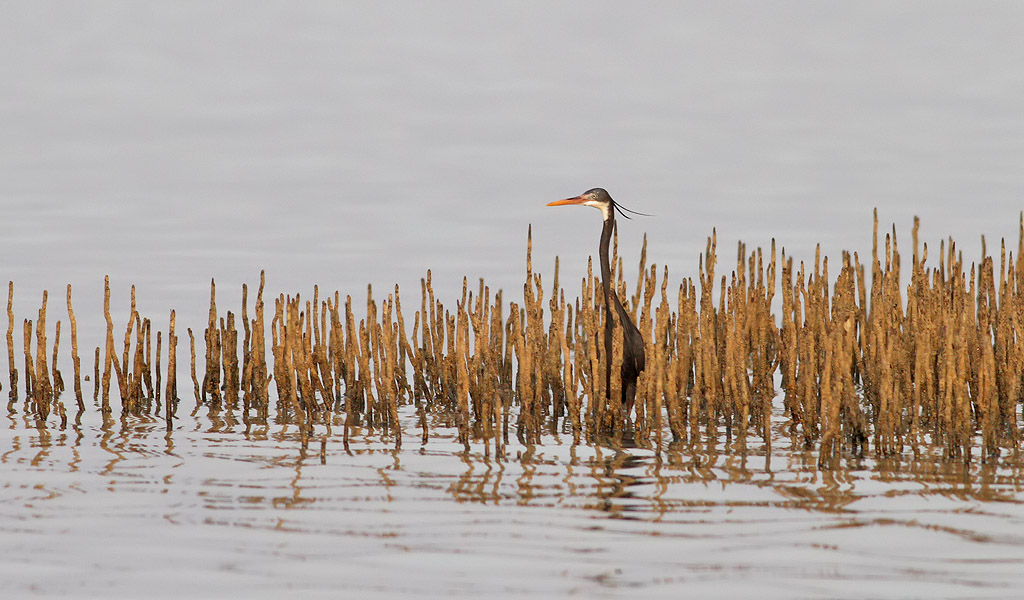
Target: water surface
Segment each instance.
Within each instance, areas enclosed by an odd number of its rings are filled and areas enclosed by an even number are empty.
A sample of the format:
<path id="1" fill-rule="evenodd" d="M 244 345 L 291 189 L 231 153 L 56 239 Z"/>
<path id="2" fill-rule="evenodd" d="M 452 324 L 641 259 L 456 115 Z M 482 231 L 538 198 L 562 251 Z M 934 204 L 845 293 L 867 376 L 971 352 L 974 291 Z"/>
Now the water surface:
<path id="1" fill-rule="evenodd" d="M 338 422 L 330 435 L 321 427 L 305 452 L 294 425 L 245 423 L 235 414 L 200 409 L 195 416 L 182 416 L 169 434 L 162 420 L 131 417 L 103 421 L 92 411 L 64 430 L 39 428 L 13 413 L 0 434 L 4 475 L 0 572 L 13 598 L 32 594 L 117 597 L 242 594 L 256 598 L 298 593 L 314 596 L 413 597 L 514 597 L 575 594 L 588 596 L 698 597 L 1009 598 L 1022 582 L 1024 559 L 1024 468 L 1018 456 L 1006 456 L 993 465 L 965 464 L 926 452 L 879 461 L 849 458 L 839 470 L 820 471 L 815 455 L 792 448 L 781 422 L 770 455 L 760 443 L 654 449 L 573 445 L 570 438 L 548 437 L 542 446 L 522 446 L 512 437 L 504 459 L 496 459 L 478 442 L 466 454 L 455 431 L 436 422 L 427 445 L 417 443 L 414 409 L 404 410 L 405 446 L 396 452 L 393 440 L 362 430 L 344 451 Z"/>

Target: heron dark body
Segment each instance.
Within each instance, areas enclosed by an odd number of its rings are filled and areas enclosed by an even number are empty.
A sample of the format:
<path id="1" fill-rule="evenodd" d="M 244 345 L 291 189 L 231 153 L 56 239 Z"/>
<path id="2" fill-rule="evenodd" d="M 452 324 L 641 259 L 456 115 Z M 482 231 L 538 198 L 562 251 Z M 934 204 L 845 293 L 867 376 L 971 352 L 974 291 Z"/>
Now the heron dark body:
<path id="1" fill-rule="evenodd" d="M 636 383 L 640 374 L 645 369 L 645 345 L 642 335 L 619 300 L 618 295 L 612 290 L 609 251 L 610 240 L 614 229 L 614 209 L 608 212 L 608 218 L 604 220 L 600 243 L 601 277 L 606 306 L 610 311 L 614 307 L 616 318 L 623 330 L 623 362 L 621 368 L 622 395 L 621 402 L 628 416 L 634 404 L 636 390 Z M 614 329 L 614 324 L 609 314 L 606 319 L 604 335 L 604 345 L 607 358 L 606 390 L 611 390 L 612 353 Z M 614 202 L 609 195 L 608 200 Z"/>
<path id="2" fill-rule="evenodd" d="M 622 384 L 621 401 L 628 417 L 635 401 L 636 383 L 640 374 L 645 368 L 645 345 L 642 335 L 612 289 L 609 253 L 609 246 L 615 224 L 615 211 L 628 217 L 603 188 L 594 188 L 577 197 L 548 204 L 550 205 L 579 204 L 591 206 L 601 209 L 604 216 L 604 220 L 599 247 L 602 284 L 606 306 L 609 311 L 605 324 L 604 339 L 604 350 L 606 359 L 606 390 L 611 391 L 613 344 L 615 332 L 615 321 L 619 322 L 623 337 L 623 361 L 620 374 Z M 615 319 L 611 319 L 611 310 L 615 310 Z"/>

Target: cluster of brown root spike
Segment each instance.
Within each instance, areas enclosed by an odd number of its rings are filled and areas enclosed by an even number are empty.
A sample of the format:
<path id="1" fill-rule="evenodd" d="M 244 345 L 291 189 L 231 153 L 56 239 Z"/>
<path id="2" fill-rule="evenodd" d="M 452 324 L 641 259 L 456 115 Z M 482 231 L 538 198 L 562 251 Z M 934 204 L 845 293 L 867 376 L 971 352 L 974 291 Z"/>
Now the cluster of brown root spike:
<path id="1" fill-rule="evenodd" d="M 533 268 L 529 238 L 522 301 L 505 303 L 501 292 L 466 282 L 454 308 L 435 297 L 429 270 L 422 281 L 419 307 L 410 321 L 404 317 L 398 286 L 383 299 L 367 291 L 365 313 L 358 317 L 350 295 L 277 296 L 270 324 L 265 322 L 262 273 L 253 318 L 248 316 L 248 289 L 242 287 L 241 340 L 232 311 L 220 316 L 212 283 L 209 318 L 202 337 L 206 359 L 197 372 L 196 335 L 188 328 L 194 403 L 240 410 L 246 419 L 267 419 L 270 409 L 307 435 L 343 416 L 345 444 L 354 427 L 382 433 L 401 446 L 404 408 L 414 409 L 416 428 L 425 444 L 433 426 L 455 426 L 466 449 L 478 445 L 501 456 L 511 434 L 526 444 L 542 442 L 544 435 L 569 435 L 577 442 L 629 436 L 639 445 L 732 443 L 756 436 L 770 447 L 774 423 L 805 448 L 816 449 L 825 467 L 845 454 L 886 456 L 931 445 L 966 461 L 976 446 L 984 459 L 1020 444 L 1019 408 L 1024 397 L 1024 220 L 1016 256 L 1002 248 L 998 273 L 990 256 L 967 268 L 951 239 L 940 246 L 938 267 L 927 267 L 928 247 L 919 248 L 915 220 L 911 270 L 903 280 L 895 229 L 879 248 L 876 216 L 875 243 L 867 268 L 856 254 L 843 253 L 835 279 L 829 279 L 829 259 L 816 255 L 812 267 L 782 253 L 778 275 L 774 240 L 767 255 L 739 244 L 735 266 L 728 275 L 718 275 L 716 236 L 709 238 L 695 279 L 687 278 L 670 293 L 668 270 L 647 264 L 645 241 L 634 286 L 628 285 L 617 249 L 612 253 L 614 287 L 646 340 L 647 367 L 639 380 L 635 415 L 623 414 L 617 377 L 606 390 L 605 368 L 620 372 L 621 342 L 608 357 L 601 350 L 605 311 L 600 283 L 590 267 L 575 296 L 560 286 L 558 260 L 549 286 Z M 120 349 L 116 343 L 106 287 L 107 344 L 95 351 L 93 404 L 108 413 L 113 379 L 123 415 L 163 414 L 170 428 L 178 405 L 176 317 L 171 312 L 165 353 L 161 331 L 156 333 L 156 363 L 152 362 L 150 321 L 132 310 Z M 24 367 L 21 381 L 15 353 L 12 283 L 9 289 L 7 336 L 12 410 L 23 380 L 26 410 L 44 422 L 54 410 L 66 424 L 62 375 L 57 368 L 60 322 L 49 346 L 46 331 L 46 293 L 36 321 L 23 321 Z M 77 335 L 69 285 L 67 301 L 78 407 L 83 409 Z M 777 373 L 784 393 L 781 407 L 773 406 Z"/>

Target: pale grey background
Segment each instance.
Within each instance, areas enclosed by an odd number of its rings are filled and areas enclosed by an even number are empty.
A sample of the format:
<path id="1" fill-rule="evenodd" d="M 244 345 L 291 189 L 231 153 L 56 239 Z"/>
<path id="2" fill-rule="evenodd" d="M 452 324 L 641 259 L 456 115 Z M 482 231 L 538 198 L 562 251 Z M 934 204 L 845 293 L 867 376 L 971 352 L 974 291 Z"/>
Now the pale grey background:
<path id="1" fill-rule="evenodd" d="M 570 285 L 598 245 L 599 213 L 591 209 L 545 208 L 544 203 L 602 185 L 627 207 L 658 215 L 623 224 L 623 250 L 633 271 L 643 231 L 650 236 L 650 260 L 670 265 L 675 279 L 694 275 L 706 235 L 719 228 L 721 265 L 733 264 L 736 238 L 765 247 L 773 236 L 799 258 L 812 259 L 816 241 L 836 260 L 842 248 L 870 253 L 871 208 L 878 206 L 883 223 L 896 223 L 907 246 L 912 215 L 921 215 L 926 240 L 953 235 L 973 260 L 981 233 L 1015 242 L 1024 181 L 1024 9 L 1017 3 L 652 3 L 628 8 L 616 3 L 263 3 L 4 3 L 0 30 L 0 277 L 16 281 L 18 318 L 33 316 L 45 287 L 62 308 L 64 283 L 74 283 L 81 328 L 101 328 L 102 276 L 112 275 L 117 320 L 124 320 L 130 282 L 138 284 L 140 309 L 165 329 L 167 309 L 177 308 L 182 329 L 205 321 L 209 278 L 217 277 L 222 309 L 238 307 L 241 281 L 254 284 L 265 267 L 270 292 L 311 292 L 313 283 L 363 299 L 367 281 L 383 292 L 397 282 L 418 306 L 419 279 L 429 266 L 443 299 L 454 303 L 464 275 L 484 278 L 511 298 L 521 293 L 527 226 L 533 224 L 536 265 L 547 273 L 559 254 Z"/>

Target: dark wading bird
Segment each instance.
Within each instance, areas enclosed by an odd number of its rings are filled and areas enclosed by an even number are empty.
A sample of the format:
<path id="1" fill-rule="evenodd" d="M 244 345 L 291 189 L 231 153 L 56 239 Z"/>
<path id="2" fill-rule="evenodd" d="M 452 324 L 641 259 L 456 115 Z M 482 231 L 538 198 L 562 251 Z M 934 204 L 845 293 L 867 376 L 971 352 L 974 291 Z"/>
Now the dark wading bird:
<path id="1" fill-rule="evenodd" d="M 615 223 L 615 211 L 625 218 L 630 218 L 625 211 L 640 214 L 618 205 L 603 188 L 594 188 L 577 197 L 551 202 L 546 206 L 577 205 L 591 206 L 601 210 L 604 219 L 599 248 L 601 268 L 601 277 L 606 307 L 614 307 L 616 318 L 622 328 L 623 342 L 623 361 L 621 369 L 622 393 L 621 399 L 627 420 L 634 404 L 637 379 L 645 367 L 645 356 L 644 341 L 641 334 L 611 288 L 611 272 L 609 260 L 609 245 Z M 614 328 L 613 320 L 609 314 L 605 321 L 604 342 L 604 350 L 607 357 L 606 388 L 610 393 L 611 387 L 612 355 Z"/>

